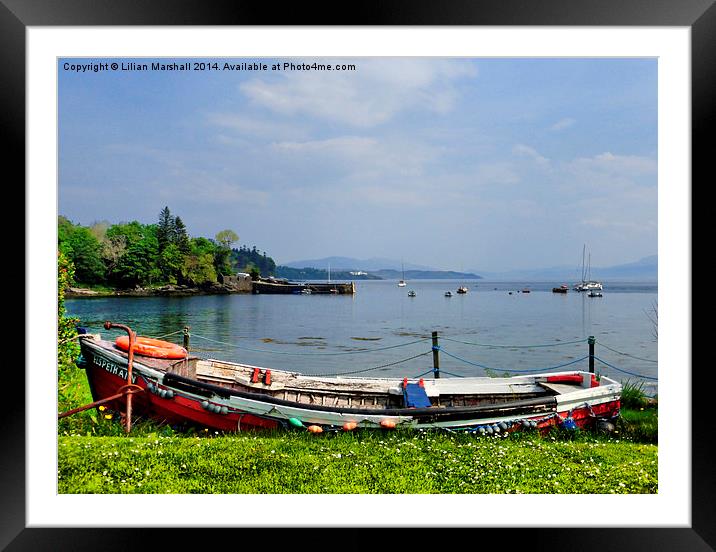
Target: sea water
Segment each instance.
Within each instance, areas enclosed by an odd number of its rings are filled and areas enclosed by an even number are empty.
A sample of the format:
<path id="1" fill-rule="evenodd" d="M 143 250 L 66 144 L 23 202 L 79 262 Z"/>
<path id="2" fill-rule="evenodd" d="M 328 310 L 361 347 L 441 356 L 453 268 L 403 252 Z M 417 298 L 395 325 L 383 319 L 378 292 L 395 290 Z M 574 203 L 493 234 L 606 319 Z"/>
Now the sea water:
<path id="1" fill-rule="evenodd" d="M 104 320 L 128 325 L 140 335 L 159 337 L 182 344 L 182 329 L 189 326 L 191 351 L 193 355 L 315 375 L 338 375 L 392 377 L 433 377 L 432 332 L 437 332 L 440 375 L 444 377 L 518 374 L 550 370 L 588 369 L 588 336 L 595 336 L 595 371 L 621 381 L 639 382 L 654 393 L 658 376 L 656 315 L 657 283 L 639 282 L 604 282 L 603 298 L 571 290 L 564 295 L 550 291 L 561 283 L 424 280 L 409 281 L 407 287 L 398 287 L 395 280 L 356 281 L 356 295 L 293 295 L 245 294 L 178 297 L 127 297 L 67 299 L 67 315 L 77 317 L 87 330 L 114 339 L 120 332 L 103 330 Z M 455 293 L 461 284 L 470 288 L 466 295 Z M 408 297 L 409 290 L 415 290 L 416 297 Z"/>

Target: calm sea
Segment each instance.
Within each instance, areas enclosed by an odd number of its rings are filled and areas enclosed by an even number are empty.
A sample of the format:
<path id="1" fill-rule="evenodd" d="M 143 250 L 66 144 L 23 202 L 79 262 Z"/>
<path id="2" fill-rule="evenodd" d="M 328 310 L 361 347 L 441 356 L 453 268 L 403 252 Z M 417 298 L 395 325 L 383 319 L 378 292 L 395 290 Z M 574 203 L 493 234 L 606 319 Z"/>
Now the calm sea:
<path id="1" fill-rule="evenodd" d="M 608 365 L 596 360 L 595 370 L 618 380 L 641 381 L 647 390 L 655 390 L 657 371 L 657 345 L 653 320 L 657 301 L 656 283 L 604 282 L 603 297 L 590 298 L 584 293 L 555 294 L 550 290 L 559 283 L 422 280 L 409 281 L 407 287 L 398 287 L 396 281 L 356 281 L 356 295 L 224 295 L 171 298 L 87 298 L 66 300 L 68 314 L 78 318 L 88 331 L 114 337 L 120 333 L 101 328 L 105 320 L 126 324 L 145 336 L 160 337 L 190 327 L 192 351 L 195 355 L 311 374 L 335 374 L 416 377 L 432 370 L 431 332 L 438 331 L 441 377 L 530 372 L 548 369 L 587 369 L 587 336 L 596 337 L 595 355 Z M 454 293 L 461 284 L 470 288 L 465 296 Z M 183 336 L 179 332 L 165 339 L 181 343 Z M 416 291 L 416 297 L 408 297 L 408 290 Z M 443 296 L 450 289 L 452 297 Z"/>

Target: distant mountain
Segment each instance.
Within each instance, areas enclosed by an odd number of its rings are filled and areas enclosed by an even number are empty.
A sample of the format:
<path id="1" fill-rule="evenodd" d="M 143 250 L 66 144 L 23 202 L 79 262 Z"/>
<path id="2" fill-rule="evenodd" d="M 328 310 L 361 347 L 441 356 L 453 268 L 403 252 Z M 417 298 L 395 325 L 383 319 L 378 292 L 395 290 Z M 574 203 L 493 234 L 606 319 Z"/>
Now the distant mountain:
<path id="1" fill-rule="evenodd" d="M 658 279 L 658 255 L 652 255 L 633 262 L 606 267 L 591 267 L 591 275 L 593 279 L 602 280 L 641 280 L 654 281 Z M 487 280 L 512 280 L 516 281 L 531 280 L 563 281 L 567 283 L 573 283 L 579 281 L 581 277 L 581 268 L 561 266 L 539 269 L 525 269 L 500 272 L 478 271 Z"/>
<path id="2" fill-rule="evenodd" d="M 420 270 L 405 270 L 405 280 L 438 279 L 452 279 L 467 280 L 482 279 L 482 276 L 470 273 L 450 271 Z M 382 279 L 402 279 L 402 271 L 396 270 L 385 269 L 371 272 L 370 274 L 380 277 Z"/>
<path id="3" fill-rule="evenodd" d="M 385 269 L 401 270 L 401 261 L 382 258 L 359 259 L 337 256 L 318 259 L 300 260 L 296 261 L 281 263 L 284 266 L 292 268 L 318 268 L 327 269 L 330 264 L 331 270 L 359 271 L 377 271 Z M 418 265 L 405 262 L 405 270 L 418 270 L 431 271 L 438 270 L 433 267 Z"/>

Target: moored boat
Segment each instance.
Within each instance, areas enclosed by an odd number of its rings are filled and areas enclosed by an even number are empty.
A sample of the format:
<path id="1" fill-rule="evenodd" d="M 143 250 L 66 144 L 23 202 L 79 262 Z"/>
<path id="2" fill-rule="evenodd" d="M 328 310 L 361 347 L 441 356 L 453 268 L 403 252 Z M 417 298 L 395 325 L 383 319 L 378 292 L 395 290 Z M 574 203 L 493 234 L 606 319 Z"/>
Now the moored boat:
<path id="1" fill-rule="evenodd" d="M 457 289 L 457 293 L 460 294 L 465 294 L 468 292 L 468 288 L 465 286 L 461 286 Z"/>
<path id="2" fill-rule="evenodd" d="M 552 288 L 552 292 L 555 293 L 559 293 L 566 294 L 568 291 L 568 287 L 565 283 L 559 287 L 556 287 Z"/>
<path id="3" fill-rule="evenodd" d="M 182 358 L 160 358 L 133 352 L 132 361 L 123 341 L 107 341 L 98 335 L 87 334 L 80 337 L 83 363 L 95 401 L 118 396 L 107 404 L 109 408 L 122 412 L 128 398 L 120 391 L 131 387 L 133 413 L 167 423 L 186 424 L 223 431 L 239 431 L 247 429 L 305 427 L 310 424 L 324 429 L 385 428 L 401 427 L 462 429 L 490 433 L 529 427 L 547 428 L 558 424 L 570 427 L 585 427 L 602 418 L 613 418 L 619 414 L 621 386 L 618 382 L 603 376 L 597 379 L 593 373 L 577 371 L 515 376 L 508 378 L 476 377 L 430 379 L 334 377 L 308 376 L 299 373 L 219 360 L 199 358 L 188 354 Z M 165 342 L 173 351 L 178 346 Z"/>

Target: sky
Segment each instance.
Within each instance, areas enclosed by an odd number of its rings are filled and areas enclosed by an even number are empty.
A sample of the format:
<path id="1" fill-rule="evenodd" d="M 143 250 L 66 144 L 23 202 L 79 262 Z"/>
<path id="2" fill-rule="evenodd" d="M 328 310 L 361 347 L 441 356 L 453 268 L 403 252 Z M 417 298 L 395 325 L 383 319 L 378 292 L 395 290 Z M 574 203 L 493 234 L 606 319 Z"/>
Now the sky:
<path id="1" fill-rule="evenodd" d="M 657 253 L 657 59 L 604 58 L 408 58 L 58 59 L 59 182 L 58 213 L 77 223 L 156 222 L 164 205 L 183 220 L 191 236 L 213 237 L 219 230 L 232 229 L 241 237 L 238 243 L 267 252 L 277 263 L 333 256 L 390 258 L 446 270 L 494 271 L 579 265 L 585 243 L 595 267 L 631 262 Z M 151 62 L 184 63 L 189 61 L 217 63 L 218 69 L 183 71 L 151 70 Z M 149 64 L 149 70 L 75 71 L 70 64 Z M 354 71 L 284 70 L 284 63 L 313 64 L 353 64 Z M 266 70 L 223 69 L 227 63 L 266 63 Z"/>

